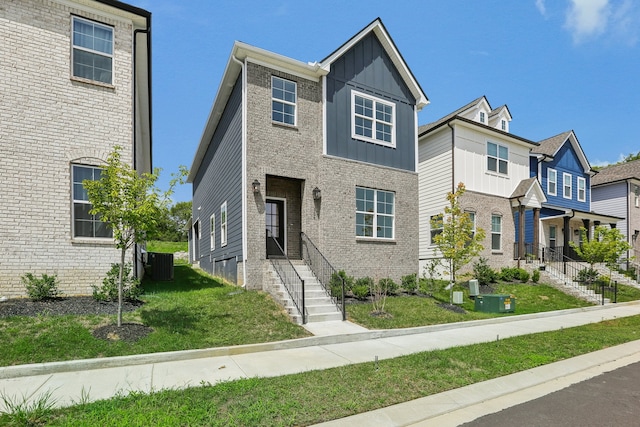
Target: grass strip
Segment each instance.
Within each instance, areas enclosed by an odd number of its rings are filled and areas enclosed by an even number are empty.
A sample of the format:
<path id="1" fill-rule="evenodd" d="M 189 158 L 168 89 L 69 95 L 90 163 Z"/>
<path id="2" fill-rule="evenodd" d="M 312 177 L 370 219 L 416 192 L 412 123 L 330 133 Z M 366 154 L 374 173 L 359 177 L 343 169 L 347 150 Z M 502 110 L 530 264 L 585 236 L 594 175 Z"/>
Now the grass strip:
<path id="1" fill-rule="evenodd" d="M 61 426 L 91 426 L 102 425 L 117 426 L 178 425 L 201 426 L 276 426 L 307 425 L 360 413 L 453 389 L 628 342 L 640 338 L 640 315 L 560 330 L 505 339 L 501 341 L 420 353 L 397 358 L 273 378 L 255 378 L 211 385 L 204 385 L 190 389 L 161 391 L 148 394 L 136 393 L 107 400 L 51 411 L 42 419 L 42 425 Z M 0 425 L 11 425 L 11 415 L 0 416 Z"/>

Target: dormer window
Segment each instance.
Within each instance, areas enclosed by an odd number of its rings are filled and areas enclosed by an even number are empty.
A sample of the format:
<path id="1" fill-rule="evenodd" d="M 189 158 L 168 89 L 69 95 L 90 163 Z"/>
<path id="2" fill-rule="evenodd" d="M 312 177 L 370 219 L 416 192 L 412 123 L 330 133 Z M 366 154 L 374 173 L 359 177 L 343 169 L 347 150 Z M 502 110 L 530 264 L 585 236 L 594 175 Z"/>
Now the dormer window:
<path id="1" fill-rule="evenodd" d="M 481 123 L 485 123 L 485 112 L 480 112 L 479 118 L 480 116 L 480 121 Z"/>
<path id="2" fill-rule="evenodd" d="M 501 130 L 506 131 L 506 120 L 502 119 L 504 120 L 501 120 Z"/>

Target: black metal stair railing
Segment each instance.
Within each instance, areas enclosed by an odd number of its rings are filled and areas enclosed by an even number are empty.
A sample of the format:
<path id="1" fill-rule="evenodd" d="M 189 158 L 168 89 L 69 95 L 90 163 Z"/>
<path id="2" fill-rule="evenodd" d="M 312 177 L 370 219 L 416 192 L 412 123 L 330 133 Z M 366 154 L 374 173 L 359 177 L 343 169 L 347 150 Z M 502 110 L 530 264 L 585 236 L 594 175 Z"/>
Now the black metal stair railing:
<path id="1" fill-rule="evenodd" d="M 307 320 L 307 316 L 305 302 L 305 284 L 303 279 L 301 278 L 283 249 L 276 239 L 273 236 L 267 237 L 273 240 L 274 245 L 273 248 L 277 247 L 279 252 L 277 256 L 270 256 L 270 260 L 286 290 L 293 302 L 296 308 L 302 317 L 302 324 L 306 324 Z"/>
<path id="2" fill-rule="evenodd" d="M 305 233 L 301 231 L 301 248 L 302 258 L 314 274 L 334 303 L 342 313 L 342 319 L 346 321 L 345 298 L 345 285 L 344 280 Z M 338 286 L 334 286 L 337 281 Z"/>

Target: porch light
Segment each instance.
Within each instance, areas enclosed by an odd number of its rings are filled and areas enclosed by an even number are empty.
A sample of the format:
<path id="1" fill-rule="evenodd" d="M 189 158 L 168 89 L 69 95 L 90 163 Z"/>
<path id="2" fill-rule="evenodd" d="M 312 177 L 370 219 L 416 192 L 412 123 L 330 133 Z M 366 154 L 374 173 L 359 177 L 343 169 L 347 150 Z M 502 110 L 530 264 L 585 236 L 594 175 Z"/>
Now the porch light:
<path id="1" fill-rule="evenodd" d="M 322 196 L 321 195 L 321 190 L 317 187 L 315 187 L 312 191 L 313 199 L 316 200 L 320 200 Z"/>
<path id="2" fill-rule="evenodd" d="M 260 193 L 260 182 L 256 179 L 255 179 L 252 184 L 252 187 L 253 193 Z"/>

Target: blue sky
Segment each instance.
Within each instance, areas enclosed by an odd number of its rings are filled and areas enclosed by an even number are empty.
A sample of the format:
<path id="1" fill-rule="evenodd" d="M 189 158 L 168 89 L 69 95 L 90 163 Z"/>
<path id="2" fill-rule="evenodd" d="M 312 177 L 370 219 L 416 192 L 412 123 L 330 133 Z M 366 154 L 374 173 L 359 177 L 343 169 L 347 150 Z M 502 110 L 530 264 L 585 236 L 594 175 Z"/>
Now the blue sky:
<path id="1" fill-rule="evenodd" d="M 537 142 L 573 128 L 592 166 L 613 163 L 626 155 L 640 151 L 640 47 L 640 2 L 629 0 L 535 0 L 502 1 L 448 0 L 390 1 L 282 0 L 265 1 L 163 0 L 125 0 L 152 12 L 153 86 L 153 165 L 162 169 L 159 187 L 166 188 L 170 176 L 181 164 L 190 167 L 234 41 L 237 40 L 305 62 L 321 60 L 379 16 L 431 102 L 419 115 L 419 125 L 432 122 L 484 94 L 494 108 L 506 103 L 513 117 L 510 127 L 512 133 Z M 176 190 L 174 201 L 191 200 L 191 185 L 184 185 Z"/>

